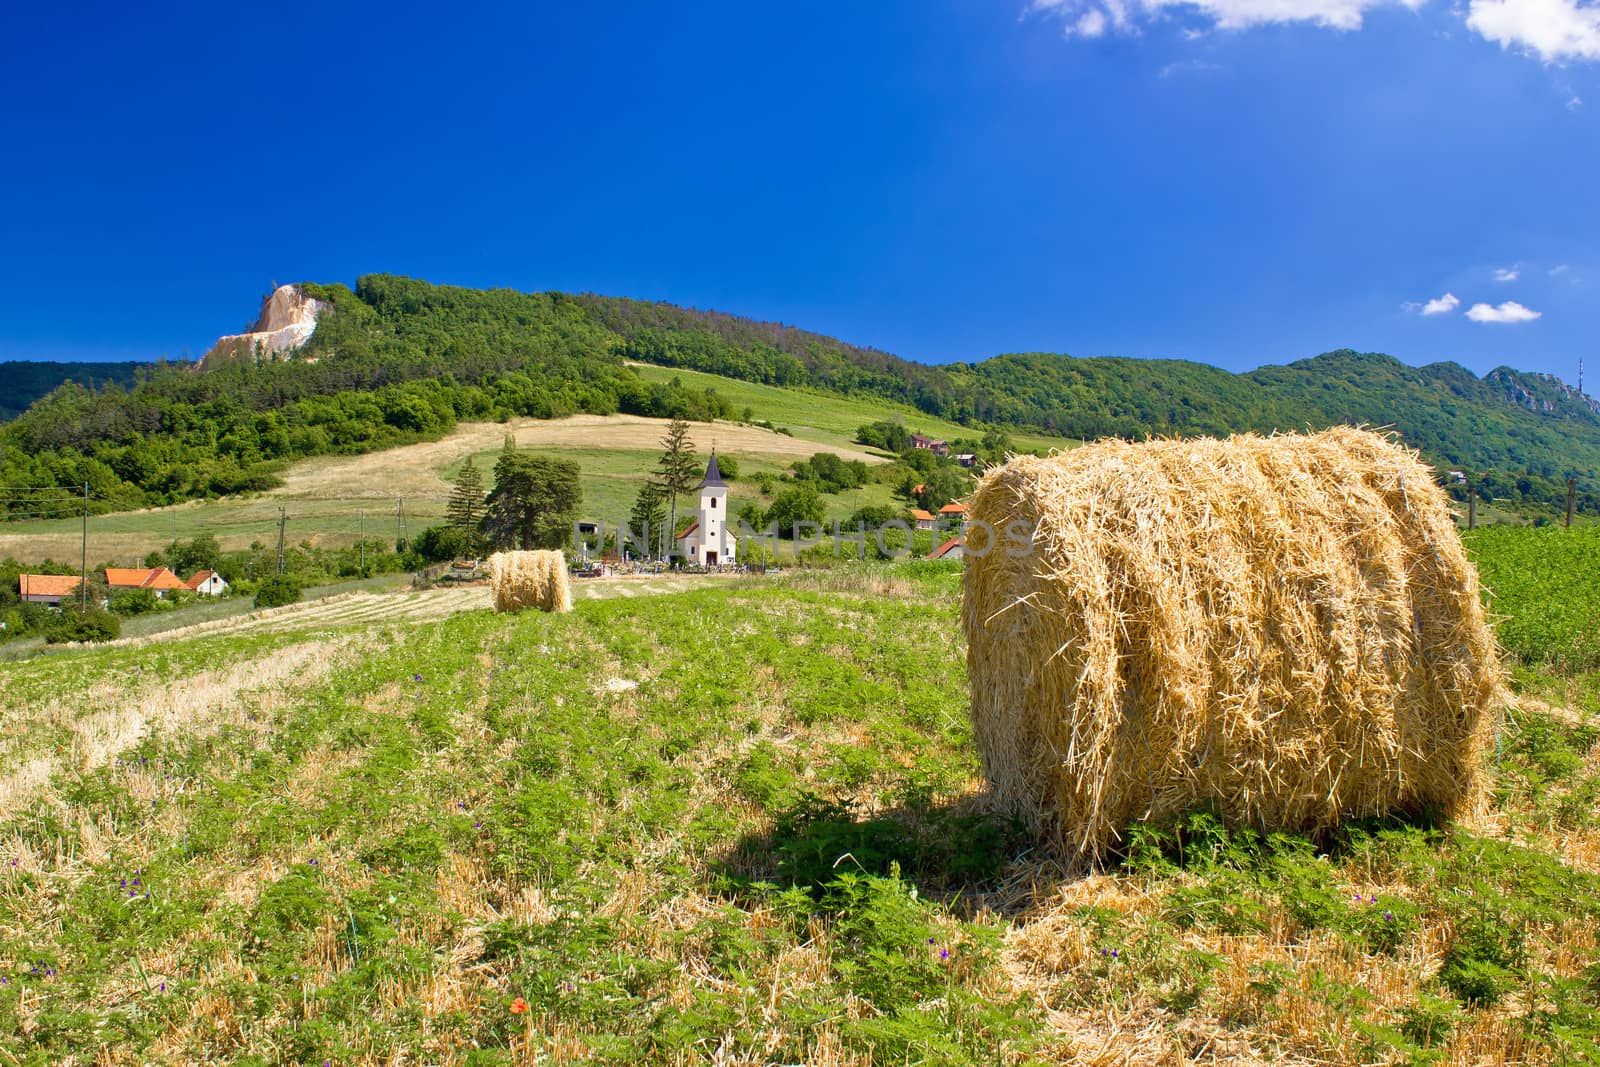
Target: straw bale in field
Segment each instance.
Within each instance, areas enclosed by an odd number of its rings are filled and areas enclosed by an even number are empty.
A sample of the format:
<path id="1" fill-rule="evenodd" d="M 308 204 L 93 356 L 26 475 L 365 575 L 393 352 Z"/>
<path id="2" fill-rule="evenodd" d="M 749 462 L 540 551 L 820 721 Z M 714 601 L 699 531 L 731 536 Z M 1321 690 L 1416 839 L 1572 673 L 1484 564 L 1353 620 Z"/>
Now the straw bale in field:
<path id="1" fill-rule="evenodd" d="M 564 553 L 556 550 L 501 552 L 493 554 L 488 561 L 495 611 L 504 612 L 533 608 L 548 612 L 565 612 L 571 609 L 567 569 Z"/>
<path id="2" fill-rule="evenodd" d="M 1394 811 L 1463 815 L 1482 802 L 1481 760 L 1501 679 L 1498 654 L 1481 605 L 1477 574 L 1465 555 L 1442 490 L 1416 454 L 1364 429 L 1338 428 L 1314 435 L 1098 443 L 1048 458 L 1018 457 L 983 477 L 971 506 L 963 606 L 974 726 L 984 768 L 1001 806 L 1015 809 L 1078 866 L 1101 861 L 1130 822 L 1167 817 L 1209 804 L 1235 825 L 1320 832 L 1346 819 Z"/>

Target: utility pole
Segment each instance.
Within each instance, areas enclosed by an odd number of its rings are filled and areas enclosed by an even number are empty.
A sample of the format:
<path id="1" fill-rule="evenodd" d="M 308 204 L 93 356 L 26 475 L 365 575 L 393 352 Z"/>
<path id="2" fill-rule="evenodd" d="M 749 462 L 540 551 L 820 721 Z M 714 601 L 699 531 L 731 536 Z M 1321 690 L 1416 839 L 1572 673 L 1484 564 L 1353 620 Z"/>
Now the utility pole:
<path id="1" fill-rule="evenodd" d="M 285 573 L 284 534 L 286 517 L 284 507 L 280 505 L 280 517 L 278 545 L 277 574 L 281 577 Z"/>
<path id="2" fill-rule="evenodd" d="M 1468 516 L 1468 529 L 1471 530 L 1475 528 L 1477 493 L 1475 487 L 1469 487 Z"/>
<path id="3" fill-rule="evenodd" d="M 397 527 L 396 550 L 399 554 L 405 551 L 407 539 L 405 514 L 404 509 L 404 502 L 403 497 L 397 499 Z"/>
<path id="4" fill-rule="evenodd" d="M 1569 477 L 1567 485 L 1565 525 L 1568 529 L 1572 526 L 1575 508 L 1576 478 Z"/>
<path id="5" fill-rule="evenodd" d="M 87 567 L 86 562 L 87 524 L 89 500 L 89 484 L 86 480 L 84 484 L 84 500 L 82 530 L 80 579 L 81 601 L 83 611 L 87 612 Z"/>
<path id="6" fill-rule="evenodd" d="M 364 525 L 364 512 L 360 512 L 359 517 L 360 541 L 360 574 L 362 578 L 366 578 L 365 567 L 365 548 Z"/>

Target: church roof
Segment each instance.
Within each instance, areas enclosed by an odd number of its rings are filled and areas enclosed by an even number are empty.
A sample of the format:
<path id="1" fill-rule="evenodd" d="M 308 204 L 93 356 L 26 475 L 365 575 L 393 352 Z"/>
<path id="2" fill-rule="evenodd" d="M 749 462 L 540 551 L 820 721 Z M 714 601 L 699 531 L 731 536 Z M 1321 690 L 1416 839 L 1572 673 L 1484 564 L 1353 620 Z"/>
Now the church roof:
<path id="1" fill-rule="evenodd" d="M 700 487 L 726 487 L 726 483 L 723 479 L 717 462 L 715 449 L 712 449 L 705 476 Z"/>

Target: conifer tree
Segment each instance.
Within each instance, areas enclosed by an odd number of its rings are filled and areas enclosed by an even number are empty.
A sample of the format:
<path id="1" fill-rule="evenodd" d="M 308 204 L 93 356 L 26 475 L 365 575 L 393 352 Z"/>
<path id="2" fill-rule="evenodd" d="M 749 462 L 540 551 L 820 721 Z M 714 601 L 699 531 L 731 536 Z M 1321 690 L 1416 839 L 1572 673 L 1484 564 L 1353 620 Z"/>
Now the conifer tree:
<path id="1" fill-rule="evenodd" d="M 479 526 L 484 513 L 486 496 L 482 475 L 470 456 L 458 475 L 454 488 L 447 504 L 446 513 L 448 525 L 461 532 L 476 554 L 480 541 Z"/>
<path id="2" fill-rule="evenodd" d="M 657 467 L 660 484 L 668 495 L 669 509 L 666 552 L 670 553 L 672 547 L 671 540 L 676 537 L 676 506 L 678 495 L 689 491 L 694 486 L 696 473 L 695 446 L 689 435 L 689 424 L 683 418 L 675 417 L 670 423 L 666 434 L 661 441 L 664 450 Z"/>

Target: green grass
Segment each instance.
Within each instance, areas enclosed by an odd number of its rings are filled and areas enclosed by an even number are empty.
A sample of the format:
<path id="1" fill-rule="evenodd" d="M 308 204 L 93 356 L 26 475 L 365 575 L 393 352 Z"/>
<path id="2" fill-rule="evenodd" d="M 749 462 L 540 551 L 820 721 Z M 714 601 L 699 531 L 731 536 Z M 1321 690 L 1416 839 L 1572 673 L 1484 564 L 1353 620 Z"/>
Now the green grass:
<path id="1" fill-rule="evenodd" d="M 1600 667 L 1600 530 L 1600 525 L 1585 524 L 1566 529 L 1553 525 L 1537 528 L 1493 527 L 1471 531 L 1463 536 L 1489 594 L 1490 611 L 1499 618 L 1497 631 L 1503 646 L 1523 662 L 1584 670 Z"/>
<path id="2" fill-rule="evenodd" d="M 698 371 L 637 364 L 632 369 L 648 382 L 668 382 L 676 378 L 688 387 L 713 389 L 731 403 L 737 413 L 749 406 L 756 420 L 764 420 L 791 431 L 800 438 L 843 447 L 862 448 L 855 440 L 855 431 L 862 425 L 885 419 L 901 421 L 909 430 L 945 439 L 982 437 L 979 430 L 928 415 L 908 405 L 881 400 L 856 399 L 787 388 L 744 382 Z M 1074 447 L 1080 442 L 1054 436 L 1013 432 L 1012 441 L 1018 449 L 1029 450 Z"/>
<path id="3" fill-rule="evenodd" d="M 1593 1063 L 1600 1054 L 1599 676 L 1572 666 L 1563 632 L 1528 630 L 1522 688 L 1568 693 L 1570 713 L 1509 715 L 1493 758 L 1495 816 L 1477 828 L 1372 821 L 1319 841 L 1228 826 L 1206 811 L 1130 831 L 1125 863 L 1099 878 L 1065 881 L 1016 823 L 982 806 L 957 617 L 960 567 L 917 561 L 686 588 L 676 596 L 584 601 L 568 616 L 465 614 L 420 624 L 309 622 L 302 628 L 67 653 L 0 667 L 7 744 L 60 762 L 45 788 L 0 815 L 0 1058 L 8 1062 L 271 1063 L 1007 1063 L 1062 1062 L 1088 1046 L 1140 1063 L 1210 1041 L 1301 1062 L 1428 1064 L 1503 1056 L 1512 1063 Z M 63 692 L 95 691 L 98 710 L 153 707 L 151 685 L 170 691 L 296 653 L 303 669 L 232 689 L 98 762 L 82 760 L 77 716 L 47 709 Z M 1547 554 L 1478 543 L 1496 554 L 1503 588 Z M 1540 604 L 1512 597 L 1506 624 L 1526 625 Z M 1573 549 L 1588 577 L 1600 559 Z"/>

